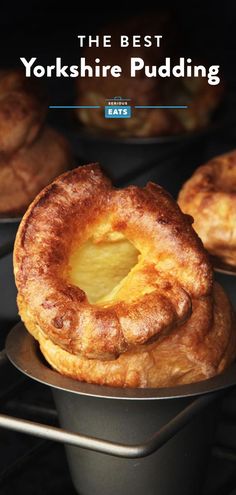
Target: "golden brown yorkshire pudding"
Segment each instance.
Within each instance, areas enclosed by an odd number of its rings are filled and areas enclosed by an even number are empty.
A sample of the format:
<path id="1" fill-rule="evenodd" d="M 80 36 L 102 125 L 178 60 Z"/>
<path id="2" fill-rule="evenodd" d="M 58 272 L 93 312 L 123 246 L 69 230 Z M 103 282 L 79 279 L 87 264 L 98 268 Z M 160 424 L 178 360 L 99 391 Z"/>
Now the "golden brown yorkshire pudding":
<path id="1" fill-rule="evenodd" d="M 2 70 L 0 73 L 0 154 L 12 154 L 21 147 L 31 143 L 36 137 L 41 127 L 46 114 L 46 104 L 41 91 L 37 84 L 26 78 L 22 72 L 17 70 Z"/>
<path id="2" fill-rule="evenodd" d="M 72 161 L 69 145 L 65 138 L 56 131 L 46 126 L 41 132 L 38 137 L 31 145 L 23 148 L 9 157 L 0 158 L 0 217 L 15 217 L 22 214 L 41 189 L 68 168 Z"/>
<path id="3" fill-rule="evenodd" d="M 219 286 L 213 287 L 211 267 L 201 242 L 191 227 L 191 217 L 182 214 L 175 202 L 162 188 L 152 183 L 143 188 L 131 186 L 123 190 L 114 189 L 96 164 L 81 167 L 63 175 L 42 191 L 33 202 L 24 216 L 17 235 L 14 252 L 14 265 L 18 296 L 19 312 L 28 329 L 37 339 L 46 358 L 58 371 L 78 379 L 101 384 L 136 387 L 169 385 L 203 379 L 221 371 L 234 359 L 236 350 L 234 321 L 230 303 Z"/>
<path id="4" fill-rule="evenodd" d="M 178 201 L 181 208 L 184 212 L 190 214 L 194 219 L 194 228 L 202 240 L 206 248 L 212 254 L 218 257 L 228 264 L 236 266 L 236 150 L 212 159 L 206 164 L 198 168 L 190 179 L 185 183 L 180 192 Z"/>
<path id="5" fill-rule="evenodd" d="M 0 218 L 16 217 L 22 214 L 41 189 L 51 182 L 57 176 L 72 166 L 72 158 L 70 149 L 66 139 L 57 132 L 45 126 L 43 122 L 46 115 L 46 100 L 38 86 L 30 80 L 24 77 L 22 72 L 15 70 L 0 71 Z"/>

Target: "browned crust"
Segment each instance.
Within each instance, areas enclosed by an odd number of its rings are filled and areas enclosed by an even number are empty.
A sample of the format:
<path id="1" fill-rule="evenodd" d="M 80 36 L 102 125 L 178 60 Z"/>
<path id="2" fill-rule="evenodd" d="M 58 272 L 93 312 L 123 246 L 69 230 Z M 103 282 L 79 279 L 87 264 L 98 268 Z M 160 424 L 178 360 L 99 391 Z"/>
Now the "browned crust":
<path id="1" fill-rule="evenodd" d="M 206 80 L 201 79 L 196 87 L 196 79 L 171 81 L 142 78 L 137 79 L 126 77 L 118 79 L 105 79 L 101 84 L 97 84 L 96 78 L 79 79 L 77 83 L 78 89 L 76 103 L 80 105 L 99 105 L 101 108 L 92 113 L 85 108 L 75 110 L 77 117 L 83 124 L 91 129 L 124 136 L 147 137 L 164 136 L 181 134 L 203 128 L 209 123 L 211 115 L 221 100 L 223 91 L 222 86 L 210 86 Z M 120 93 L 131 99 L 132 108 L 132 119 L 104 119 L 104 107 L 107 95 Z M 179 101 L 179 93 L 184 101 L 189 103 L 189 109 L 135 109 L 134 105 L 156 105 L 158 100 L 159 104 L 168 105 L 169 101 L 177 105 Z"/>
<path id="2" fill-rule="evenodd" d="M 14 265 L 20 311 L 23 306 L 28 308 L 32 319 L 53 342 L 72 354 L 79 354 L 91 358 L 107 359 L 113 358 L 139 345 L 164 336 L 188 319 L 191 313 L 192 299 L 210 296 L 212 289 L 212 270 L 207 256 L 199 239 L 192 229 L 190 217 L 183 215 L 171 196 L 159 186 L 150 183 L 144 188 L 131 186 L 123 190 L 112 189 L 110 181 L 103 175 L 99 167 L 93 164 L 76 169 L 61 176 L 39 194 L 27 211 L 22 221 L 17 235 L 14 252 Z M 70 284 L 67 277 L 68 258 L 74 241 L 78 245 L 84 242 L 102 225 L 106 225 L 108 230 L 122 233 L 135 245 L 142 255 L 142 262 L 128 280 L 122 299 L 103 307 L 89 304 L 86 295 L 81 289 Z M 138 283 L 140 287 L 140 295 L 132 299 L 132 290 Z M 150 289 L 142 295 L 143 289 Z"/>
<path id="3" fill-rule="evenodd" d="M 211 254 L 215 255 L 228 264 L 236 266 L 236 161 L 236 151 L 234 151 L 224 154 L 211 160 L 206 164 L 198 168 L 190 179 L 185 183 L 180 192 L 178 202 L 182 210 L 186 213 L 190 214 L 194 219 L 194 228 Z"/>
<path id="4" fill-rule="evenodd" d="M 115 360 L 109 360 L 89 359 L 80 354 L 74 355 L 53 343 L 34 321 L 28 311 L 27 305 L 22 301 L 20 305 L 21 314 L 29 331 L 39 342 L 41 351 L 53 368 L 63 374 L 82 381 L 118 387 L 163 387 L 194 382 L 209 378 L 223 371 L 235 359 L 236 349 L 236 329 L 234 316 L 228 299 L 222 288 L 216 283 L 213 292 L 213 298 L 209 296 L 204 298 L 194 299 L 192 315 L 185 324 L 173 330 L 168 336 L 151 344 L 136 347 L 122 354 Z"/>
<path id="5" fill-rule="evenodd" d="M 6 156 L 11 155 L 22 147 L 30 144 L 35 139 L 41 128 L 46 115 L 46 101 L 45 96 L 35 81 L 25 78 L 24 73 L 18 70 L 2 70 L 0 73 L 0 154 Z"/>
<path id="6" fill-rule="evenodd" d="M 22 215 L 37 193 L 57 176 L 69 168 L 72 163 L 71 153 L 67 141 L 58 133 L 43 125 L 46 116 L 47 102 L 44 92 L 37 82 L 24 76 L 23 72 L 19 70 L 1 70 L 0 75 L 0 217 L 14 217 Z"/>
<path id="7" fill-rule="evenodd" d="M 73 165 L 73 162 L 69 145 L 64 137 L 54 130 L 47 127 L 45 127 L 35 141 L 31 144 L 19 150 L 9 157 L 4 156 L 0 157 L 0 217 L 13 217 L 18 216 L 24 213 L 30 203 L 41 190 L 56 177 Z"/>

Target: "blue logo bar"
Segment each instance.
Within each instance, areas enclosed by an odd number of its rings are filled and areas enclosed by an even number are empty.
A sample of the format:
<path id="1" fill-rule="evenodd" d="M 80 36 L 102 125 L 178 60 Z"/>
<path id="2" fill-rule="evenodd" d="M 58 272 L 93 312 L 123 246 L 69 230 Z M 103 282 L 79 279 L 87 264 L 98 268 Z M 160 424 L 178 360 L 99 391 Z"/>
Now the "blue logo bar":
<path id="1" fill-rule="evenodd" d="M 123 119 L 126 118 L 131 118 L 131 106 L 128 105 L 124 106 L 107 105 L 103 108 L 105 108 L 105 118 L 117 118 Z"/>

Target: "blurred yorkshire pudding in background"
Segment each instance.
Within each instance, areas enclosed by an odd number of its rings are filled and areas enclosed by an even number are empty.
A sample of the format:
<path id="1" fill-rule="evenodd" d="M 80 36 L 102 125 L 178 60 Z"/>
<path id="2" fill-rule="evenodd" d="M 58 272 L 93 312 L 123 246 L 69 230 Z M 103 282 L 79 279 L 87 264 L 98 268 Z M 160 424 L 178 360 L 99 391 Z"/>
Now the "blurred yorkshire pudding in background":
<path id="1" fill-rule="evenodd" d="M 7 159 L 0 156 L 0 217 L 16 217 L 24 213 L 29 204 L 43 187 L 53 180 L 57 176 L 69 168 L 72 164 L 72 158 L 68 142 L 60 133 L 46 126 L 45 126 L 32 144 L 25 147 Z"/>
<path id="2" fill-rule="evenodd" d="M 88 64 L 94 65 L 94 60 L 99 59 L 103 65 L 118 65 L 123 68 L 121 76 L 114 78 L 110 76 L 106 78 L 93 77 L 77 78 L 76 83 L 77 96 L 75 105 L 97 105 L 102 108 L 94 110 L 84 108 L 74 110 L 78 119 L 89 130 L 127 137 L 148 137 L 177 135 L 202 129 L 209 124 L 212 114 L 219 104 L 224 92 L 222 84 L 214 85 L 209 85 L 207 78 L 201 77 L 146 77 L 143 72 L 137 72 L 135 77 L 130 77 L 130 63 L 131 57 L 141 57 L 148 66 L 156 65 L 160 66 L 165 63 L 165 59 L 169 56 L 174 66 L 179 63 L 179 56 L 183 57 L 186 52 L 186 39 L 183 43 L 184 35 L 177 19 L 170 11 L 160 11 L 144 16 L 137 16 L 122 23 L 122 34 L 127 35 L 129 39 L 129 47 L 120 47 L 120 23 L 108 25 L 100 32 L 100 36 L 111 34 L 111 47 L 91 47 L 84 48 L 82 54 Z M 118 95 L 130 99 L 132 107 L 132 118 L 116 119 L 104 119 L 104 107 L 106 100 Z M 155 105 L 188 105 L 189 109 L 134 109 L 136 105 L 148 106 Z M 144 36 L 148 34 L 151 38 L 157 34 L 161 34 L 162 38 L 159 48 L 153 43 L 151 47 L 144 47 L 143 42 Z M 131 40 L 138 32 L 142 41 L 140 47 L 133 47 Z M 203 63 L 201 55 L 191 62 L 199 66 Z M 191 45 L 188 39 L 188 50 Z M 206 67 L 210 64 L 203 62 Z"/>
<path id="3" fill-rule="evenodd" d="M 131 186 L 123 190 L 114 189 L 96 164 L 81 167 L 63 175 L 42 191 L 27 210 L 19 228 L 14 249 L 14 266 L 18 295 L 18 304 L 20 315 L 30 333 L 38 340 L 42 351 L 49 363 L 60 372 L 79 380 L 115 386 L 142 387 L 165 386 L 201 380 L 219 373 L 233 361 L 236 353 L 236 331 L 234 317 L 229 301 L 220 286 L 213 284 L 213 273 L 206 253 L 201 242 L 191 227 L 192 218 L 183 214 L 169 194 L 151 182 L 144 188 Z"/>
<path id="4" fill-rule="evenodd" d="M 23 146 L 28 145 L 35 139 L 39 131 L 46 116 L 46 109 L 47 107 L 45 95 L 39 85 L 34 81 L 25 77 L 23 72 L 16 70 L 0 70 L 0 155 L 9 155 L 13 153 Z"/>
<path id="5" fill-rule="evenodd" d="M 171 80 L 166 81 L 144 78 L 134 79 L 122 77 L 118 81 L 107 78 L 99 85 L 95 78 L 78 80 L 78 97 L 75 104 L 82 105 L 98 105 L 102 108 L 92 111 L 85 108 L 75 110 L 78 118 L 89 130 L 112 133 L 118 136 L 143 138 L 148 137 L 177 135 L 202 129 L 210 122 L 211 114 L 216 108 L 221 99 L 223 88 L 219 86 L 209 86 L 206 79 L 200 78 L 197 82 L 195 77 L 175 81 Z M 131 100 L 131 105 L 189 105 L 188 109 L 138 109 L 132 108 L 132 119 L 104 119 L 104 106 L 108 95 L 116 95 L 120 93 Z"/>
<path id="6" fill-rule="evenodd" d="M 45 95 L 37 84 L 26 78 L 21 71 L 15 70 L 0 71 L 0 218 L 17 217 L 23 213 L 39 191 L 49 183 L 57 176 L 69 168 L 72 164 L 72 159 L 69 144 L 62 135 L 44 125 L 47 107 Z"/>
<path id="7" fill-rule="evenodd" d="M 198 168 L 193 175 L 183 186 L 179 194 L 178 202 L 182 210 L 186 213 L 190 214 L 194 219 L 194 228 L 202 240 L 206 248 L 210 253 L 229 265 L 236 266 L 236 150 L 230 152 L 212 159 L 206 164 Z"/>

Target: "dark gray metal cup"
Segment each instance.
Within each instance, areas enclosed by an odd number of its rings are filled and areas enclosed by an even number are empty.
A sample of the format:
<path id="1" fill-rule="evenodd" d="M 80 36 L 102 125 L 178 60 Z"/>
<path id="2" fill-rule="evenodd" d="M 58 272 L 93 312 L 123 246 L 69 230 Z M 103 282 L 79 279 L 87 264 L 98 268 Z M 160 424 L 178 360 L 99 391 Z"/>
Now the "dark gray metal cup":
<path id="1" fill-rule="evenodd" d="M 127 494 L 142 495 L 146 494 L 151 495 L 196 495 L 200 493 L 203 483 L 217 418 L 215 402 L 209 406 L 197 417 L 156 452 L 147 457 L 134 459 L 127 459 L 119 458 L 66 445 L 66 452 L 73 482 L 75 487 L 80 495 L 122 495 Z M 75 432 L 124 443 L 135 444 L 143 442 L 148 437 L 161 428 L 188 404 L 193 400 L 190 398 L 147 401 L 104 399 L 76 395 L 59 390 L 53 389 L 53 393 L 60 419 L 60 424 L 65 428 Z"/>
<path id="2" fill-rule="evenodd" d="M 61 429 L 19 420 L 10 421 L 12 429 L 66 443 L 66 450 L 69 467 L 75 488 L 80 495 L 200 495 L 218 417 L 219 403 L 225 390 L 236 384 L 236 364 L 232 365 L 225 373 L 199 383 L 159 389 L 124 389 L 93 385 L 76 381 L 61 375 L 54 371 L 47 365 L 38 348 L 36 341 L 27 333 L 22 324 L 18 324 L 9 334 L 6 345 L 7 354 L 11 362 L 21 371 L 28 376 L 51 387 L 58 412 Z M 9 420 L 2 418 L 1 424 L 9 428 Z"/>

